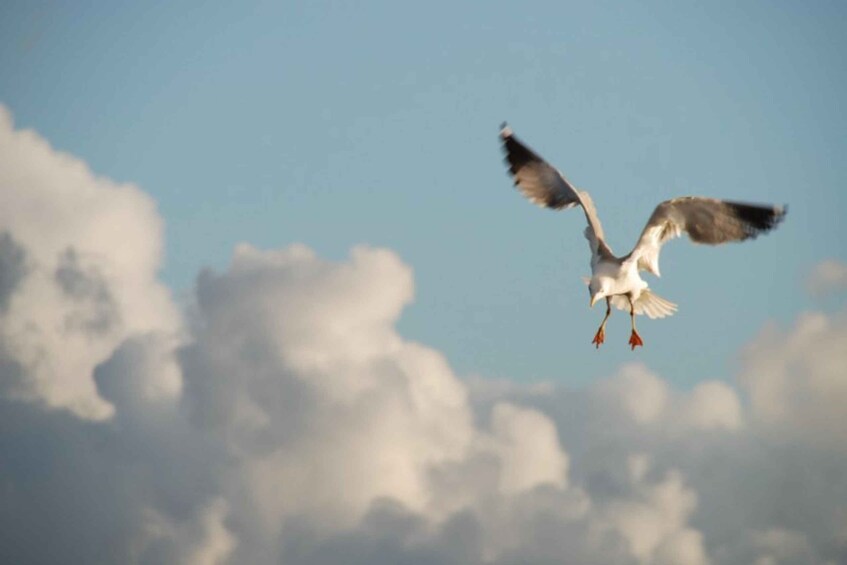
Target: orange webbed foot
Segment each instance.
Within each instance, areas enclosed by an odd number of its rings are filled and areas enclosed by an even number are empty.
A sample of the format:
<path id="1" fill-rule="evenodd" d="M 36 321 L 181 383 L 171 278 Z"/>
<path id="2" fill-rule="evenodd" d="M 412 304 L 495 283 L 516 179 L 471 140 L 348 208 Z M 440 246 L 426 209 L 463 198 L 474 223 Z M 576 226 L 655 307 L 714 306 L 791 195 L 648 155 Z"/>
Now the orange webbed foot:
<path id="1" fill-rule="evenodd" d="M 633 329 L 629 342 L 633 351 L 638 346 L 643 346 L 643 342 L 639 334 Z"/>
<path id="2" fill-rule="evenodd" d="M 591 344 L 595 344 L 595 348 L 599 348 L 600 345 L 604 343 L 605 339 L 605 329 L 601 326 L 598 330 L 593 339 Z"/>

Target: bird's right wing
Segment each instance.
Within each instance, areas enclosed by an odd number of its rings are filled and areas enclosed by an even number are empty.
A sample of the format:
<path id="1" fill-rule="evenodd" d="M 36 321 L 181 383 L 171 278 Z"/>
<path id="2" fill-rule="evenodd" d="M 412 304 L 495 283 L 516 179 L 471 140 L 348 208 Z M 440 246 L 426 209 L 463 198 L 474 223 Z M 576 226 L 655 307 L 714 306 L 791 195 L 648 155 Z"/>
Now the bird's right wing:
<path id="1" fill-rule="evenodd" d="M 673 199 L 663 202 L 657 206 L 647 223 L 630 257 L 637 260 L 639 270 L 646 270 L 660 276 L 658 261 L 662 244 L 685 233 L 696 243 L 715 245 L 735 241 L 741 241 L 755 237 L 772 229 L 782 220 L 786 212 L 786 207 L 756 205 L 695 196 L 688 196 Z"/>
<path id="2" fill-rule="evenodd" d="M 588 224 L 585 233 L 593 256 L 611 256 L 611 251 L 605 242 L 603 230 L 595 209 L 593 202 L 587 192 L 578 190 L 570 184 L 564 176 L 555 168 L 515 137 L 510 127 L 503 123 L 500 134 L 506 155 L 505 159 L 516 186 L 527 199 L 539 206 L 557 210 L 579 205 L 583 208 Z"/>

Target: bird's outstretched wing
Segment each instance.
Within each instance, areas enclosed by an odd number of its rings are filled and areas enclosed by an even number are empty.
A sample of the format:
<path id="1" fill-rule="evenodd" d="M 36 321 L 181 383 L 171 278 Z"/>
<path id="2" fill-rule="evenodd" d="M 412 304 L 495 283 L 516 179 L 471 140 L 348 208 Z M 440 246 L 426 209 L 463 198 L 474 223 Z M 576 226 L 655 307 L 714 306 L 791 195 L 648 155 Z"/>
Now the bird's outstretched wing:
<path id="1" fill-rule="evenodd" d="M 662 243 L 686 233 L 693 242 L 714 245 L 753 238 L 774 228 L 784 218 L 788 207 L 770 206 L 743 203 L 693 196 L 687 196 L 673 199 L 663 202 L 657 206 L 647 223 L 638 242 L 629 257 L 638 261 L 638 268 L 660 276 L 658 261 Z"/>
<path id="2" fill-rule="evenodd" d="M 587 192 L 578 190 L 555 168 L 515 137 L 510 127 L 504 123 L 501 127 L 500 135 L 506 155 L 505 159 L 516 186 L 528 200 L 540 206 L 557 210 L 579 205 L 583 208 L 588 224 L 585 231 L 593 256 L 612 256 L 611 250 L 605 242 L 602 227 L 596 212 L 593 202 Z"/>

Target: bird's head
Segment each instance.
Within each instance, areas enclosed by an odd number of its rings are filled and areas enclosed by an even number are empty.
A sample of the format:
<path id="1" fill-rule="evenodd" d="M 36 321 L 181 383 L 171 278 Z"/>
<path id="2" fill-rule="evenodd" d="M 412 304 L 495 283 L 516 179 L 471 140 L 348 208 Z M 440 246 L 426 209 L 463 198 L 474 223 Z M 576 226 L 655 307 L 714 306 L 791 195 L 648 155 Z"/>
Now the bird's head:
<path id="1" fill-rule="evenodd" d="M 594 306 L 596 302 L 608 296 L 609 292 L 605 285 L 598 278 L 592 278 L 588 284 L 590 296 L 590 307 Z"/>

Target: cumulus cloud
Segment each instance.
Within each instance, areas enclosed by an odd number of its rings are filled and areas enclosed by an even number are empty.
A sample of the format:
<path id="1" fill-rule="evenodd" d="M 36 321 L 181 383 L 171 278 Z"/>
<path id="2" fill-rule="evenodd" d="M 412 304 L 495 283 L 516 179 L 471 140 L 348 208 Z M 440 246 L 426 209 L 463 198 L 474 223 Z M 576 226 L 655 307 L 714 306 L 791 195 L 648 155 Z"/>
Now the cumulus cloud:
<path id="1" fill-rule="evenodd" d="M 810 293 L 814 296 L 820 297 L 847 289 L 847 264 L 835 259 L 828 259 L 817 264 L 807 279 L 806 284 Z"/>
<path id="2" fill-rule="evenodd" d="M 166 288 L 156 280 L 162 249 L 162 223 L 152 199 L 134 185 L 117 183 L 92 173 L 83 161 L 56 150 L 33 130 L 15 130 L 10 112 L 0 105 L 0 303 L 0 334 L 8 362 L 18 365 L 29 375 L 25 381 L 4 382 L 2 387 L 20 397 L 43 402 L 50 406 L 66 408 L 83 417 L 100 420 L 112 413 L 112 407 L 96 394 L 92 372 L 126 337 L 139 332 L 176 332 L 180 319 Z"/>
<path id="3" fill-rule="evenodd" d="M 80 160 L 56 151 L 34 132 L 16 131 L 5 109 L 0 118 L 0 420 L 0 561 L 20 563 L 342 563 L 631 564 L 833 563 L 847 561 L 847 493 L 843 379 L 846 315 L 805 314 L 789 328 L 767 328 L 747 346 L 739 381 L 708 381 L 680 391 L 642 364 L 631 364 L 583 389 L 459 378 L 440 352 L 399 335 L 395 323 L 414 296 L 413 271 L 391 250 L 355 246 L 345 261 L 327 262 L 302 244 L 271 251 L 238 245 L 228 269 L 200 273 L 190 308 L 180 314 L 156 277 L 161 251 L 161 221 L 151 200 L 138 188 L 97 177 Z"/>
<path id="4" fill-rule="evenodd" d="M 789 331 L 770 325 L 746 347 L 741 382 L 749 394 L 752 415 L 765 428 L 779 434 L 791 436 L 802 442 L 828 445 L 847 453 L 847 369 L 847 315 L 843 312 L 831 317 L 821 313 L 804 313 Z"/>
<path id="5" fill-rule="evenodd" d="M 217 429 L 243 456 L 246 493 L 263 527 L 275 533 L 287 516 L 309 517 L 324 525 L 343 526 L 355 523 L 376 499 L 389 498 L 420 512 L 428 505 L 427 472 L 432 466 L 464 456 L 473 434 L 465 390 L 438 352 L 400 339 L 392 326 L 412 292 L 411 273 L 392 252 L 363 248 L 353 249 L 349 263 L 334 264 L 321 260 L 300 245 L 281 251 L 263 252 L 244 246 L 237 249 L 230 271 L 219 276 L 208 272 L 198 280 L 198 332 L 195 343 L 181 354 L 192 414 L 201 424 Z"/>

